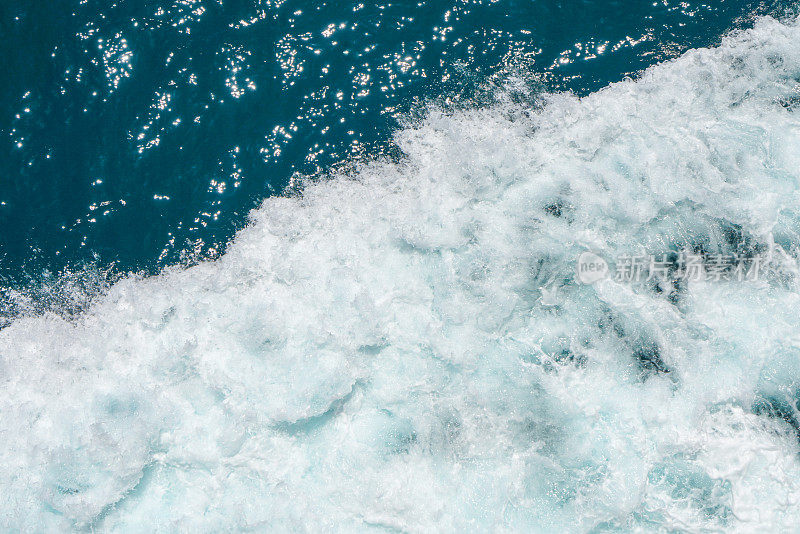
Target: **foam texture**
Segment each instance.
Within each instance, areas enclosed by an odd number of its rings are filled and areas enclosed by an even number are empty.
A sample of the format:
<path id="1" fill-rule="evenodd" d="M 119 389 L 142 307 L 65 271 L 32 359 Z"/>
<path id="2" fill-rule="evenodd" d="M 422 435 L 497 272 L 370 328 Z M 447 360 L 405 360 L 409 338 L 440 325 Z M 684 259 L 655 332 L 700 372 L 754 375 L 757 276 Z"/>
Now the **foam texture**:
<path id="1" fill-rule="evenodd" d="M 800 522 L 800 465 L 797 410 L 800 397 L 800 297 L 797 266 L 800 226 L 800 22 L 766 18 L 749 30 L 727 36 L 719 47 L 694 51 L 581 99 L 567 94 L 547 95 L 534 107 L 505 94 L 483 109 L 431 113 L 395 134 L 405 156 L 397 162 L 373 162 L 331 179 L 308 184 L 301 195 L 267 199 L 220 259 L 146 278 L 131 276 L 113 285 L 72 321 L 55 314 L 17 317 L 0 335 L 0 531 L 204 532 L 237 530 L 457 532 L 790 531 Z M 666 289 L 605 280 L 589 286 L 574 281 L 575 259 L 587 249 L 611 259 L 622 253 L 660 253 L 683 247 L 728 253 L 742 249 L 769 256 L 778 273 L 755 281 L 692 282 Z"/>

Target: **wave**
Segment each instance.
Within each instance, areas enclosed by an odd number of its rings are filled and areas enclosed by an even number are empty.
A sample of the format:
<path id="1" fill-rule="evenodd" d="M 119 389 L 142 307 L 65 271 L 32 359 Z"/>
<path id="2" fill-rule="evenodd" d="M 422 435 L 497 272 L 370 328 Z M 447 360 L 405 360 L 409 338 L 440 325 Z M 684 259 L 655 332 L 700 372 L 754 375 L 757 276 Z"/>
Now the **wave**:
<path id="1" fill-rule="evenodd" d="M 146 278 L 131 276 L 112 285 L 73 321 L 53 314 L 17 318 L 0 331 L 0 526 L 14 530 L 329 530 L 602 532 L 624 530 L 791 530 L 798 522 L 800 495 L 800 323 L 797 261 L 800 253 L 800 21 L 763 18 L 751 30 L 732 33 L 716 48 L 695 50 L 581 99 L 567 94 L 544 95 L 535 107 L 501 96 L 491 107 L 447 112 L 432 109 L 425 119 L 395 133 L 402 160 L 372 162 L 332 180 L 306 184 L 300 195 L 266 199 L 220 259 Z M 659 254 L 681 249 L 767 255 L 779 269 L 760 280 L 674 283 L 670 287 L 628 284 L 608 278 L 587 286 L 575 282 L 575 259 L 586 250 L 607 258 L 636 253 Z"/>

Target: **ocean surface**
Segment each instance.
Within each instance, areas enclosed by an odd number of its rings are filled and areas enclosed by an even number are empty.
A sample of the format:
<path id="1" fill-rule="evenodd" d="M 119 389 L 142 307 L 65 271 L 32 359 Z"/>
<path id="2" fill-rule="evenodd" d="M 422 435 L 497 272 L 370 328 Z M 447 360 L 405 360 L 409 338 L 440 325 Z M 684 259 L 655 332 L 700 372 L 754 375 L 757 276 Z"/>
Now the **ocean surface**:
<path id="1" fill-rule="evenodd" d="M 190 532 L 250 531 L 415 532 L 791 532 L 800 524 L 800 144 L 800 22 L 797 2 L 464 1 L 331 4 L 251 0 L 71 1 L 0 6 L 0 531 Z M 676 269 L 635 281 L 612 276 L 581 284 L 575 262 L 587 252 L 617 267 L 630 255 L 670 258 L 680 250 L 699 253 L 701 278 L 682 277 Z M 738 257 L 765 269 L 737 278 L 708 258 Z"/>
<path id="2" fill-rule="evenodd" d="M 392 132 L 432 101 L 444 106 L 479 106 L 490 100 L 496 87 L 516 75 L 543 91 L 570 91 L 582 96 L 692 48 L 718 44 L 725 31 L 750 25 L 757 14 L 781 13 L 790 4 L 774 2 L 489 1 L 362 3 L 271 0 L 191 0 L 159 1 L 66 0 L 57 2 L 2 2 L 0 6 L 0 103 L 0 229 L 0 275 L 8 286 L 23 287 L 43 283 L 45 271 L 53 275 L 91 265 L 120 272 L 137 271 L 156 272 L 162 267 L 219 254 L 237 230 L 246 225 L 249 211 L 302 176 L 325 176 L 334 167 L 366 159 L 399 156 Z"/>

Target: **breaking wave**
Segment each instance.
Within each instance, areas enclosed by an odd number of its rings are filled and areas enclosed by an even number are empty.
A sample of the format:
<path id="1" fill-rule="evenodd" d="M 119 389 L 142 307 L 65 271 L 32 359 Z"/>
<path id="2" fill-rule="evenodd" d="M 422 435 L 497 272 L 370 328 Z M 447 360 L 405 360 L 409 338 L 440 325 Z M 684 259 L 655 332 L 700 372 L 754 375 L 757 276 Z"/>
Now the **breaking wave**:
<path id="1" fill-rule="evenodd" d="M 367 164 L 333 179 L 307 184 L 299 195 L 267 199 L 220 259 L 146 278 L 132 276 L 115 283 L 71 321 L 57 314 L 18 317 L 0 331 L 0 526 L 3 530 L 212 531 L 235 529 L 321 531 L 494 531 L 791 530 L 800 521 L 800 298 L 797 263 L 800 240 L 800 21 L 764 18 L 751 30 L 730 34 L 718 48 L 696 50 L 581 99 L 567 94 L 547 95 L 534 107 L 500 95 L 496 104 L 480 109 L 437 112 L 395 134 L 402 160 Z M 760 280 L 674 283 L 668 287 L 620 283 L 610 278 L 585 286 L 574 281 L 575 259 L 588 249 L 606 258 L 633 253 L 660 254 L 679 249 L 767 255 L 777 268 Z"/>

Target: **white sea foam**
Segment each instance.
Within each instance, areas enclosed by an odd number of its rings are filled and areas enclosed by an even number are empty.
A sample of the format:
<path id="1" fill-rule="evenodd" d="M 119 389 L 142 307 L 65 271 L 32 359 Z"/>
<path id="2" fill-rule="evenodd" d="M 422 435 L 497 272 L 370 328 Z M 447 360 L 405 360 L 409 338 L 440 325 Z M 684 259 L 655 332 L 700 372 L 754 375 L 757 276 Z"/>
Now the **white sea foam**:
<path id="1" fill-rule="evenodd" d="M 800 390 L 800 299 L 796 266 L 800 233 L 800 22 L 762 19 L 753 30 L 728 36 L 719 48 L 697 50 L 584 98 L 553 94 L 536 112 L 513 103 L 448 114 L 434 111 L 421 123 L 396 133 L 406 157 L 399 163 L 372 163 L 347 176 L 308 186 L 301 197 L 268 199 L 220 260 L 151 277 L 123 279 L 73 323 L 56 316 L 20 318 L 0 332 L 0 530 L 47 531 L 88 528 L 104 531 L 328 530 L 605 532 L 614 530 L 789 531 L 800 522 L 800 465 L 797 408 Z M 782 275 L 748 282 L 699 282 L 660 291 L 607 280 L 584 286 L 573 281 L 575 258 L 588 249 L 609 259 L 622 252 L 660 253 L 685 246 L 727 253 L 741 246 L 773 255 Z"/>

